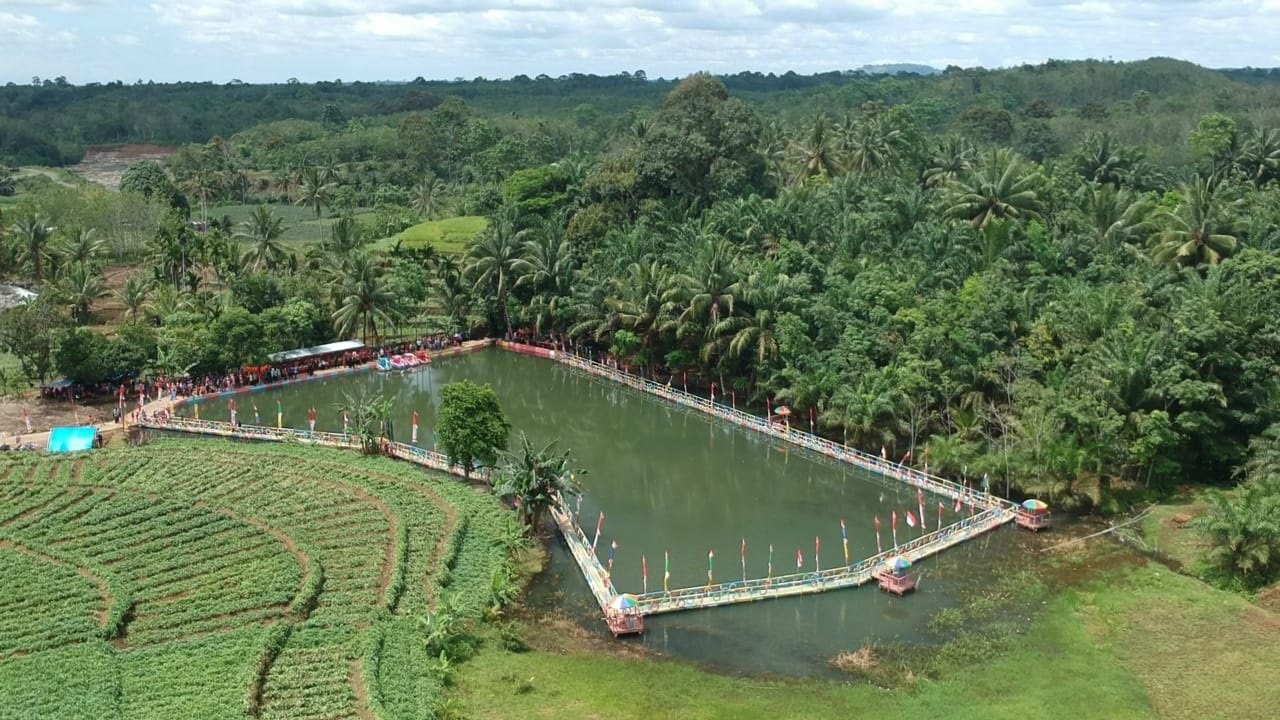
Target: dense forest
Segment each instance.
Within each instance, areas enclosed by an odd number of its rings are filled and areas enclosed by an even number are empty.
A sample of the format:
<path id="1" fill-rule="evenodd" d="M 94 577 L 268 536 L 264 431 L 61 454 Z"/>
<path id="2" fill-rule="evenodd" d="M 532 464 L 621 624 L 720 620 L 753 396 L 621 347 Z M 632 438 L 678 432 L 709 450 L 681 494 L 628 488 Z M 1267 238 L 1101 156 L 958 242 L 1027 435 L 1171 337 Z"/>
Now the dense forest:
<path id="1" fill-rule="evenodd" d="M 865 448 L 929 456 L 931 469 L 1107 509 L 1187 483 L 1275 482 L 1280 464 L 1280 89 L 1264 71 L 1222 73 L 1159 58 L 1139 63 L 1058 62 L 1000 70 L 950 68 L 935 76 L 694 76 L 670 83 L 636 74 L 391 85 L 360 83 L 69 87 L 54 83 L 0 89 L 0 151 L 17 162 L 67 162 L 90 144 L 133 141 L 186 143 L 169 161 L 134 166 L 113 201 L 83 189 L 47 188 L 5 209 L 4 268 L 55 290 L 62 312 L 6 320 L 11 347 L 43 323 L 58 323 L 38 370 L 102 376 L 115 369 L 208 372 L 258 360 L 267 352 L 336 335 L 376 338 L 405 327 L 501 334 L 519 328 L 554 335 L 662 379 L 675 372 L 734 391 L 739 407 L 784 401 L 828 435 Z M 422 219 L 485 215 L 488 225 L 462 255 L 383 241 Z M 83 237 L 93 221 L 85 197 L 146 206 L 138 243 L 109 253 Z M 141 262 L 117 296 L 129 321 L 107 337 L 73 326 L 90 322 L 102 263 Z M 285 205 L 336 218 L 326 240 L 298 246 L 280 242 Z M 220 221 L 221 203 L 261 204 L 247 222 Z"/>

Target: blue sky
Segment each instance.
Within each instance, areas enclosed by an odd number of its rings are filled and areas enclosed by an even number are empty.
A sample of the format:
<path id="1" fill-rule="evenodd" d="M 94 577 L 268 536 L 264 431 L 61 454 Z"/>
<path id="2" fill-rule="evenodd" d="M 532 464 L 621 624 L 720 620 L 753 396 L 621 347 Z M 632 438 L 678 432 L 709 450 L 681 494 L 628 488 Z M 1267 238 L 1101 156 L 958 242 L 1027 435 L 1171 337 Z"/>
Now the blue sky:
<path id="1" fill-rule="evenodd" d="M 63 75 L 73 82 L 155 80 L 267 81 L 340 79 L 364 80 L 586 73 L 608 74 L 644 68 L 651 77 L 684 75 L 694 71 L 813 72 L 887 62 L 996 67 L 1048 59 L 1178 57 L 1209 66 L 1280 66 L 1280 0 L 1152 0 L 1136 2 L 1097 0 L 966 0 L 943 2 L 911 0 L 380 0 L 0 0 L 0 83 Z"/>

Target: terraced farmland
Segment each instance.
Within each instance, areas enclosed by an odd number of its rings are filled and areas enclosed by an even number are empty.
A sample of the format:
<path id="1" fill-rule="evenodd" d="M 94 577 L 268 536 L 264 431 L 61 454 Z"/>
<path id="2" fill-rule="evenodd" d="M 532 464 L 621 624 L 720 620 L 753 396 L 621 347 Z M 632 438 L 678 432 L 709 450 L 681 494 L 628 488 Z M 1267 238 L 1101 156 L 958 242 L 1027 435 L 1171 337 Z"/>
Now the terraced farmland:
<path id="1" fill-rule="evenodd" d="M 477 618 L 489 602 L 493 576 L 509 563 L 500 548 L 511 518 L 492 498 L 447 477 L 430 475 L 403 463 L 314 448 L 166 440 L 143 447 L 103 451 L 73 458 L 0 456 L 0 698 L 0 718 L 244 718 L 370 718 L 431 717 L 444 678 L 425 648 L 422 618 L 444 597 L 466 617 Z"/>

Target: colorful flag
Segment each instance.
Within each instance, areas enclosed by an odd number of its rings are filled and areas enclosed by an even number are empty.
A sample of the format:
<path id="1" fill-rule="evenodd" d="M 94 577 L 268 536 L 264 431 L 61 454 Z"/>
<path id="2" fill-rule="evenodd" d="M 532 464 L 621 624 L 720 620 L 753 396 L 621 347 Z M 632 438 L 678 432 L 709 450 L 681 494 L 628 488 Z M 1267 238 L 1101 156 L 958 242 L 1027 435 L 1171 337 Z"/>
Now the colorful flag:
<path id="1" fill-rule="evenodd" d="M 925 525 L 925 517 L 923 507 L 923 493 L 921 489 L 918 489 L 917 494 L 919 517 L 920 523 L 923 529 Z"/>
<path id="2" fill-rule="evenodd" d="M 713 404 L 715 400 L 716 383 L 712 382 L 710 386 L 710 399 Z"/>
<path id="3" fill-rule="evenodd" d="M 277 399 L 277 429 L 282 428 L 282 409 L 281 402 Z"/>
<path id="4" fill-rule="evenodd" d="M 896 535 L 897 519 L 896 509 L 892 513 L 892 520 L 891 520 L 893 544 L 896 551 L 898 544 Z"/>
<path id="5" fill-rule="evenodd" d="M 960 513 L 962 509 L 962 496 L 957 494 L 954 510 L 955 513 Z"/>
<path id="6" fill-rule="evenodd" d="M 746 542 L 744 537 L 741 543 L 741 562 L 743 582 L 747 581 L 746 580 Z"/>
<path id="7" fill-rule="evenodd" d="M 849 559 L 847 531 L 845 521 L 841 518 L 840 522 L 841 530 L 841 536 L 844 555 L 846 566 L 850 564 Z"/>
<path id="8" fill-rule="evenodd" d="M 642 593 L 647 595 L 647 562 L 646 557 L 642 554 Z"/>
<path id="9" fill-rule="evenodd" d="M 714 551 L 709 549 L 708 556 L 708 571 L 707 576 L 708 586 L 713 585 L 713 571 Z"/>
<path id="10" fill-rule="evenodd" d="M 342 416 L 343 426 L 343 430 L 344 434 L 349 433 L 349 417 L 347 411 L 343 409 Z"/>
<path id="11" fill-rule="evenodd" d="M 803 565 L 803 557 L 801 549 L 797 549 L 796 558 L 796 564 L 797 570 L 801 569 Z"/>
<path id="12" fill-rule="evenodd" d="M 906 521 L 909 527 L 915 528 L 917 523 L 915 516 L 909 509 L 906 513 Z"/>
<path id="13" fill-rule="evenodd" d="M 418 412 L 415 410 L 412 415 L 411 432 L 411 442 L 416 444 L 418 440 L 419 416 Z"/>
<path id="14" fill-rule="evenodd" d="M 731 407 L 736 411 L 736 392 L 731 389 Z"/>
<path id="15" fill-rule="evenodd" d="M 236 425 L 237 416 L 236 403 L 234 398 L 231 398 L 228 403 L 229 407 L 230 421 L 233 427 Z"/>
<path id="16" fill-rule="evenodd" d="M 669 552 L 664 550 L 664 566 L 663 589 L 664 593 L 669 592 L 669 580 L 670 576 L 669 567 Z"/>
<path id="17" fill-rule="evenodd" d="M 929 449 L 927 443 L 924 449 L 923 460 L 924 471 L 927 475 L 929 471 Z"/>
<path id="18" fill-rule="evenodd" d="M 815 535 L 815 571 L 820 571 L 820 537 Z"/>
<path id="19" fill-rule="evenodd" d="M 252 406 L 253 408 L 255 425 L 261 425 L 260 417 L 258 408 L 255 401 L 251 401 Z"/>
<path id="20" fill-rule="evenodd" d="M 611 578 L 612 574 L 612 569 L 617 548 L 617 544 L 616 540 L 611 541 L 607 567 L 607 576 Z"/>
<path id="21" fill-rule="evenodd" d="M 882 552 L 880 531 L 881 529 L 881 524 L 878 516 L 874 516 L 874 526 L 876 534 L 877 554 L 883 553 Z"/>
<path id="22" fill-rule="evenodd" d="M 199 402 L 197 401 L 193 403 L 193 407 L 194 419 L 198 420 L 200 419 L 199 410 Z"/>
<path id="23" fill-rule="evenodd" d="M 942 527 L 942 522 L 944 510 L 944 505 L 942 501 L 938 501 L 938 517 L 937 524 L 935 528 L 936 530 L 940 530 Z"/>
<path id="24" fill-rule="evenodd" d="M 22 415 L 24 423 L 25 429 L 28 434 L 32 432 L 32 426 L 28 407 L 24 405 L 22 408 Z"/>
<path id="25" fill-rule="evenodd" d="M 767 571 L 767 580 L 771 581 L 772 573 L 772 566 L 773 546 L 771 543 L 769 546 L 768 558 Z"/>
<path id="26" fill-rule="evenodd" d="M 310 432 L 314 433 L 315 429 L 316 420 L 317 414 L 316 410 L 313 405 L 308 411 L 308 426 Z"/>

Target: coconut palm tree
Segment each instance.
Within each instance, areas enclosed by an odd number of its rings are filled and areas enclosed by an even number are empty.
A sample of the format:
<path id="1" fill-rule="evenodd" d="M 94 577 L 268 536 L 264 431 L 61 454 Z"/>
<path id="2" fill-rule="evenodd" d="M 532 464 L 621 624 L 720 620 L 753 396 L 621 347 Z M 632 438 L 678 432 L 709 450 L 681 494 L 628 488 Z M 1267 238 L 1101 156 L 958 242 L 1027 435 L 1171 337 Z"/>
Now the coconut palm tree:
<path id="1" fill-rule="evenodd" d="M 675 286 L 666 299 L 683 304 L 684 309 L 678 317 L 678 335 L 684 337 L 706 328 L 714 327 L 723 317 L 732 314 L 739 287 L 737 268 L 739 251 L 733 244 L 719 235 L 696 233 L 686 237 L 686 271 L 676 276 Z"/>
<path id="2" fill-rule="evenodd" d="M 531 302 L 535 330 L 540 333 L 553 324 L 562 311 L 564 301 L 571 297 L 577 264 L 570 243 L 560 234 L 554 230 L 540 232 L 533 238 L 524 242 L 523 255 L 514 262 L 512 268 L 518 278 L 514 284 L 514 288 L 529 287 L 535 292 Z"/>
<path id="3" fill-rule="evenodd" d="M 803 138 L 793 143 L 791 153 L 799 168 L 792 179 L 798 182 L 814 176 L 831 177 L 839 174 L 839 164 L 837 160 L 836 139 L 831 129 L 829 120 L 825 114 L 819 114 Z"/>
<path id="4" fill-rule="evenodd" d="M 1161 209 L 1152 220 L 1161 228 L 1151 236 L 1151 255 L 1156 263 L 1175 267 L 1217 263 L 1236 249 L 1238 242 L 1233 226 L 1234 216 L 1227 210 L 1238 203 L 1227 203 L 1215 178 L 1198 177 L 1180 188 L 1181 201 L 1175 209 Z"/>
<path id="5" fill-rule="evenodd" d="M 78 324 L 86 324 L 90 318 L 90 311 L 94 301 L 107 294 L 103 284 L 101 272 L 91 265 L 79 263 L 66 266 L 54 282 L 54 294 L 71 309 L 72 316 Z"/>
<path id="6" fill-rule="evenodd" d="M 56 253 L 64 264 L 91 264 L 96 260 L 104 245 L 103 241 L 96 238 L 96 229 L 76 227 L 69 230 L 57 244 Z"/>
<path id="7" fill-rule="evenodd" d="M 751 357 L 753 374 L 779 357 L 780 351 L 776 325 L 779 315 L 784 311 L 795 290 L 791 277 L 784 274 L 757 270 L 742 281 L 740 289 L 742 298 L 740 304 L 748 309 L 748 313 L 728 316 L 709 329 L 710 340 L 703 348 L 704 363 L 713 356 L 723 354 L 727 359 L 736 360 Z"/>
<path id="8" fill-rule="evenodd" d="M 922 177 L 925 187 L 934 188 L 944 187 L 969 173 L 972 169 L 975 156 L 975 151 L 971 143 L 960 135 L 947 135 L 935 146 Z"/>
<path id="9" fill-rule="evenodd" d="M 125 284 L 116 293 L 116 298 L 125 308 L 125 319 L 130 322 L 136 322 L 141 316 L 146 306 L 148 298 L 152 288 L 152 281 L 139 272 L 135 272 L 126 277 Z"/>
<path id="10" fill-rule="evenodd" d="M 275 216 L 271 209 L 264 205 L 258 205 L 248 219 L 241 224 L 241 230 L 234 236 L 240 240 L 247 241 L 249 246 L 244 257 L 245 263 L 252 271 L 274 270 L 286 260 L 287 252 L 279 239 L 283 234 L 283 220 Z"/>
<path id="11" fill-rule="evenodd" d="M 329 205 L 331 194 L 335 186 L 332 182 L 328 180 L 320 168 L 311 165 L 303 171 L 298 187 L 298 196 L 295 200 L 296 205 L 313 207 L 316 218 L 320 218 L 322 209 Z"/>
<path id="12" fill-rule="evenodd" d="M 1083 176 L 1091 182 L 1119 187 L 1125 177 L 1129 175 L 1138 163 L 1139 156 L 1136 150 L 1122 145 L 1111 132 L 1091 132 L 1086 135 L 1077 154 L 1077 166 Z"/>
<path id="13" fill-rule="evenodd" d="M 871 448 L 875 445 L 892 443 L 898 423 L 895 415 L 902 401 L 901 391 L 896 388 L 884 372 L 860 376 L 857 386 L 845 386 L 838 389 L 832 399 L 828 410 L 818 418 L 823 425 L 842 428 L 855 445 Z"/>
<path id="14" fill-rule="evenodd" d="M 1105 246 L 1114 246 L 1121 243 L 1130 243 L 1148 235 L 1152 229 L 1151 216 L 1155 205 L 1149 198 L 1135 195 L 1129 191 L 1110 184 L 1089 184 L 1084 189 L 1082 209 L 1092 224 L 1099 244 Z"/>
<path id="15" fill-rule="evenodd" d="M 1273 180 L 1280 179 L 1280 129 L 1254 129 L 1246 142 L 1238 161 L 1241 168 L 1257 187 L 1262 187 Z"/>
<path id="16" fill-rule="evenodd" d="M 555 441 L 537 449 L 526 434 L 522 432 L 517 452 L 502 451 L 497 481 L 494 488 L 498 495 L 515 501 L 521 522 L 532 532 L 536 532 L 549 510 L 560 505 L 568 494 L 578 492 L 575 473 L 570 470 L 570 451 L 559 450 Z"/>
<path id="17" fill-rule="evenodd" d="M 889 125 L 881 114 L 848 122 L 841 130 L 841 146 L 845 156 L 845 164 L 851 171 L 863 174 L 874 173 L 883 170 L 891 169 L 897 164 L 904 139 L 900 130 Z"/>
<path id="18" fill-rule="evenodd" d="M 1249 455 L 1244 465 L 1238 469 L 1237 474 L 1242 475 L 1247 481 L 1260 482 L 1275 481 L 1280 480 L 1280 424 L 1272 424 L 1260 435 L 1251 439 L 1249 443 Z"/>
<path id="19" fill-rule="evenodd" d="M 502 332 L 511 326 L 507 303 L 507 298 L 518 276 L 514 264 L 520 259 L 523 240 L 516 231 L 513 218 L 498 218 L 489 226 L 480 239 L 468 250 L 466 272 L 473 280 L 473 285 L 479 296 L 491 299 L 502 320 Z"/>
<path id="20" fill-rule="evenodd" d="M 446 186 L 441 179 L 433 175 L 429 175 L 421 180 L 412 188 L 411 195 L 414 209 L 423 220 L 430 220 L 440 208 Z"/>
<path id="21" fill-rule="evenodd" d="M 49 241 L 52 234 L 52 229 L 49 225 L 47 218 L 38 214 L 30 214 L 18 219 L 13 228 L 13 233 L 17 240 L 19 247 L 19 260 L 32 269 L 32 276 L 37 284 L 43 280 L 44 263 L 47 258 Z"/>
<path id="22" fill-rule="evenodd" d="M 339 304 L 332 317 L 340 334 L 347 337 L 359 329 L 364 342 L 377 341 L 379 323 L 385 325 L 393 323 L 398 314 L 396 299 L 384 281 L 382 271 L 367 252 L 357 252 L 352 258 L 339 291 Z"/>
<path id="23" fill-rule="evenodd" d="M 1028 168 L 1016 153 L 1006 148 L 998 148 L 985 155 L 977 167 L 952 184 L 951 206 L 945 211 L 945 217 L 968 220 L 974 228 L 981 229 L 995 219 L 1034 219 L 1040 216 L 1041 204 L 1038 193 L 1042 178 L 1037 170 Z"/>

